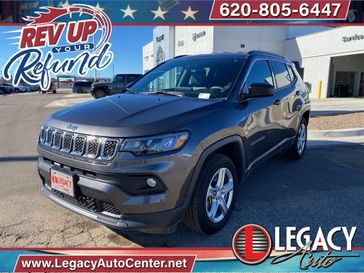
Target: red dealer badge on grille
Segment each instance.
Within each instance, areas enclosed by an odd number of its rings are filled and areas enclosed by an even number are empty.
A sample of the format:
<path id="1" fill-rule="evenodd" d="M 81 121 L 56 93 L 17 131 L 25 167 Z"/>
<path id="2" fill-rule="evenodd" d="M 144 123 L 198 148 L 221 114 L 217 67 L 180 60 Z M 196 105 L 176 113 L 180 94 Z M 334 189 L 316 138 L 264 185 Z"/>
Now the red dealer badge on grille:
<path id="1" fill-rule="evenodd" d="M 238 229 L 233 238 L 232 246 L 235 256 L 241 261 L 246 264 L 258 264 L 266 260 L 270 253 L 272 247 L 271 238 L 268 232 L 262 227 L 258 225 L 252 224 L 248 224 Z"/>

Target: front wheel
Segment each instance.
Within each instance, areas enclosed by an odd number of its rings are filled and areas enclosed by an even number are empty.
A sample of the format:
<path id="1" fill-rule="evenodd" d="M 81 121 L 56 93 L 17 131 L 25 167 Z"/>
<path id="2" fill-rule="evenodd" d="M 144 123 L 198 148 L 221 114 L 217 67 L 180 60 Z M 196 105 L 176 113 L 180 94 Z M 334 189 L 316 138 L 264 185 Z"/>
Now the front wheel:
<path id="1" fill-rule="evenodd" d="M 302 119 L 296 136 L 294 145 L 287 151 L 285 153 L 288 157 L 294 159 L 298 160 L 302 158 L 305 152 L 307 144 L 307 122 L 303 117 Z"/>
<path id="2" fill-rule="evenodd" d="M 199 176 L 195 190 L 184 220 L 185 225 L 191 229 L 202 233 L 211 234 L 216 232 L 223 228 L 227 222 L 232 212 L 236 200 L 237 176 L 237 172 L 234 164 L 230 158 L 221 154 L 213 154 L 208 158 L 203 167 Z"/>
<path id="3" fill-rule="evenodd" d="M 95 89 L 94 96 L 96 99 L 102 98 L 106 96 L 107 96 L 107 94 L 104 90 L 100 89 L 97 89 L 96 91 Z"/>

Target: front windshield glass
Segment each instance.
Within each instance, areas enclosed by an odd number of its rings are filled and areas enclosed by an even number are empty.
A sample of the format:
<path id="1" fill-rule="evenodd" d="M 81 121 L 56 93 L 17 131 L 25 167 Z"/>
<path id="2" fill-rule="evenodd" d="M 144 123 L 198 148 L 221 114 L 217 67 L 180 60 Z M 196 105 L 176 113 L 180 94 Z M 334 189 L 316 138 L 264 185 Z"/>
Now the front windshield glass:
<path id="1" fill-rule="evenodd" d="M 136 93 L 151 94 L 172 95 L 206 99 L 226 98 L 229 94 L 243 65 L 244 59 L 242 58 L 224 57 L 226 58 L 203 58 L 177 59 L 170 61 L 156 68 L 134 84 L 130 89 Z"/>

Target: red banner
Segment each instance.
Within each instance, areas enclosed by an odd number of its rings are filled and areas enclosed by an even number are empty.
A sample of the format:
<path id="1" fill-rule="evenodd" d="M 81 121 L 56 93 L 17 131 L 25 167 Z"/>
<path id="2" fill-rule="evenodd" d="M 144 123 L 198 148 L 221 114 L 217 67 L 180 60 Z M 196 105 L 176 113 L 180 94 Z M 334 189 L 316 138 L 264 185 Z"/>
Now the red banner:
<path id="1" fill-rule="evenodd" d="M 290 0 L 244 0 L 214 0 L 213 6 L 210 16 L 210 20 L 270 20 L 274 19 L 281 20 L 344 20 L 346 19 L 350 3 L 350 0 L 308 0 L 304 1 Z"/>

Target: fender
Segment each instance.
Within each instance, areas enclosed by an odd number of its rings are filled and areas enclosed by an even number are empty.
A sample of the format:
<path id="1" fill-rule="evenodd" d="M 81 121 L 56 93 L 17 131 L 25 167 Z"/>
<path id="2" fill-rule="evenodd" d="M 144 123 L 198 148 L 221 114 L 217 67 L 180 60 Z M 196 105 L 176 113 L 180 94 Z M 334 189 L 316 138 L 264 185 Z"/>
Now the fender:
<path id="1" fill-rule="evenodd" d="M 245 170 L 246 165 L 244 145 L 243 141 L 241 137 L 237 135 L 234 135 L 220 140 L 212 144 L 205 149 L 201 154 L 194 169 L 191 172 L 186 181 L 184 188 L 181 192 L 181 194 L 179 198 L 178 203 L 184 203 L 188 206 L 189 203 L 194 191 L 200 172 L 205 162 L 209 155 L 210 155 L 220 148 L 226 145 L 233 143 L 238 143 L 239 151 L 241 155 L 242 165 Z M 244 172 L 242 170 L 241 172 L 240 182 L 244 176 Z"/>

